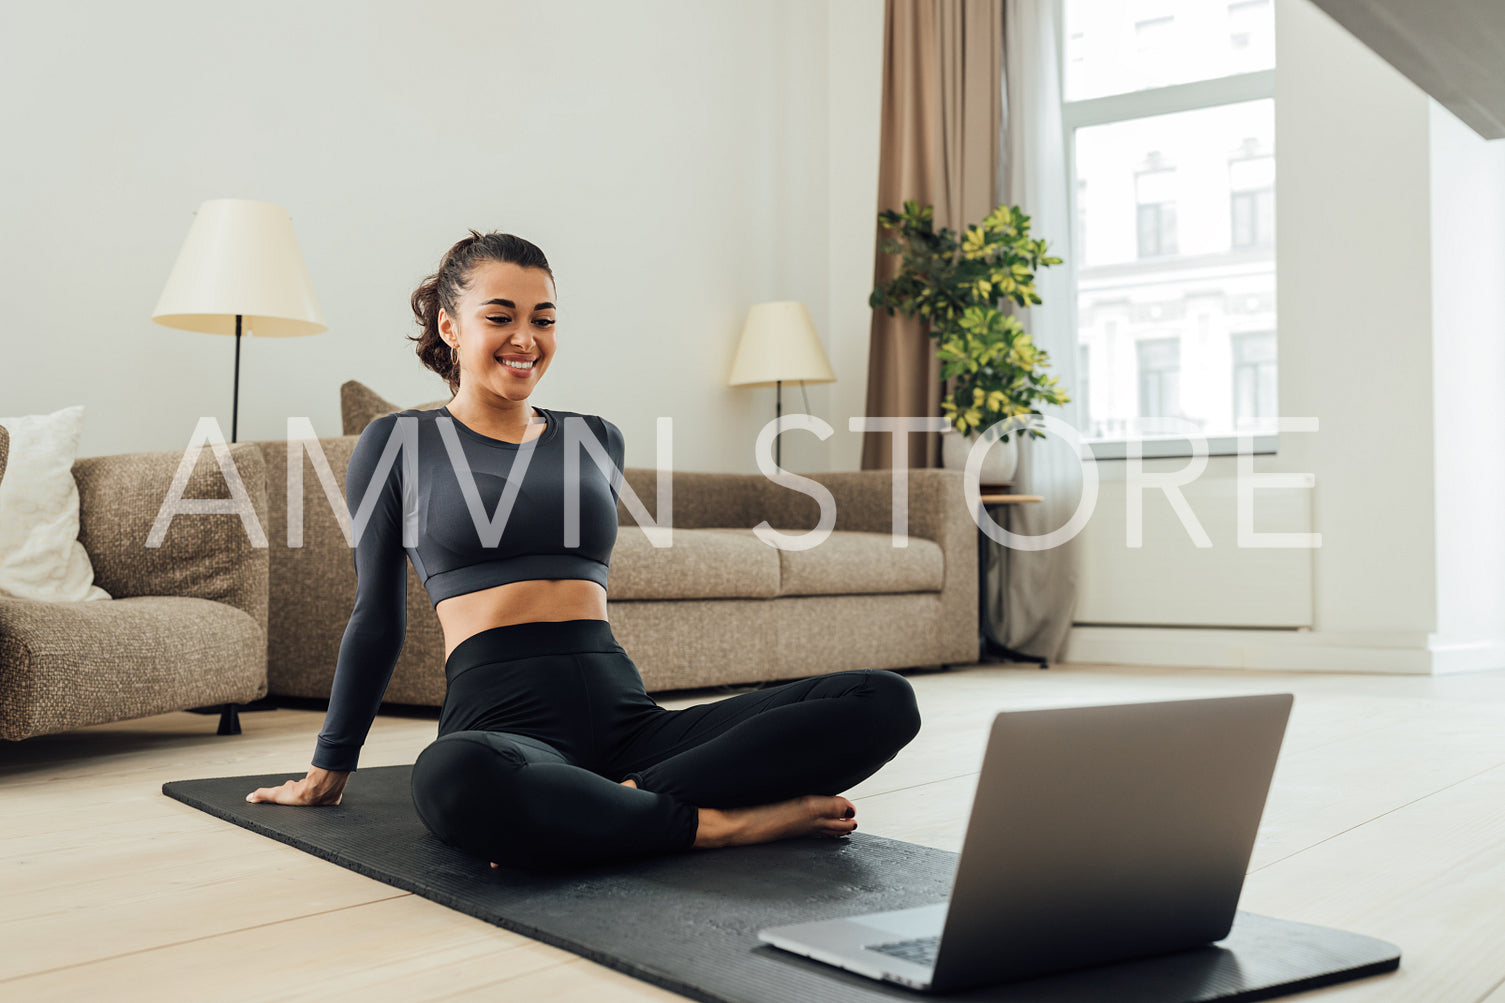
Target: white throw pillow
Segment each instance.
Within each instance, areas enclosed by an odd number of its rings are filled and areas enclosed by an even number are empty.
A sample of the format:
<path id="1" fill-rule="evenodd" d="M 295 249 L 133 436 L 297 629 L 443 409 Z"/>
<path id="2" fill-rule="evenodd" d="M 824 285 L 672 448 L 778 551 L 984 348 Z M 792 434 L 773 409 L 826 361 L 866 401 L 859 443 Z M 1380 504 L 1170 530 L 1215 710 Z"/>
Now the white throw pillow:
<path id="1" fill-rule="evenodd" d="M 47 414 L 0 418 L 10 437 L 9 455 L 4 478 L 0 482 L 0 594 L 46 601 L 71 601 L 113 598 L 94 583 L 94 572 L 88 555 L 79 539 L 79 493 L 72 475 L 84 414 L 84 405 L 75 405 Z"/>

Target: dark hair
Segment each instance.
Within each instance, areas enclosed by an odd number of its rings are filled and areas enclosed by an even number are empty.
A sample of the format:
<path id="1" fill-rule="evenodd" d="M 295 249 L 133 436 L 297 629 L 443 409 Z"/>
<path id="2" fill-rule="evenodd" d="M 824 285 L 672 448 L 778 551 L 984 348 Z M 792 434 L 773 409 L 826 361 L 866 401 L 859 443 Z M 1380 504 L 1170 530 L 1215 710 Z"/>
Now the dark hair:
<path id="1" fill-rule="evenodd" d="M 494 231 L 483 235 L 471 228 L 471 236 L 461 239 L 444 254 L 437 272 L 427 277 L 411 295 L 411 305 L 421 332 L 408 338 L 417 342 L 416 353 L 425 366 L 446 379 L 452 395 L 458 392 L 460 372 L 451 349 L 438 331 L 438 314 L 441 307 L 453 318 L 457 317 L 459 296 L 469 288 L 475 266 L 482 261 L 495 261 L 542 269 L 553 281 L 553 273 L 542 250 L 524 238 Z"/>

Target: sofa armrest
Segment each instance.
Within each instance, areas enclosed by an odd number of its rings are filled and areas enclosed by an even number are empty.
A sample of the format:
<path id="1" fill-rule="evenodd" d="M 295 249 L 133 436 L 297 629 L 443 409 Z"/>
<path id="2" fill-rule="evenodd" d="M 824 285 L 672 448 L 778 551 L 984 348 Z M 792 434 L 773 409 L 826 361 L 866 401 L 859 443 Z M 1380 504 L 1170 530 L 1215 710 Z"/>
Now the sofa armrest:
<path id="1" fill-rule="evenodd" d="M 196 597 L 225 603 L 247 612 L 266 634 L 268 618 L 268 547 L 254 545 L 238 514 L 187 513 L 174 516 L 159 547 L 147 547 L 148 538 L 184 455 L 182 450 L 105 455 L 77 459 L 71 469 L 79 492 L 80 541 L 90 557 L 96 583 L 114 598 L 154 595 Z M 262 451 L 253 443 L 229 444 L 229 454 L 263 535 L 267 532 L 266 470 Z M 180 496 L 185 499 L 232 498 L 228 484 L 211 449 L 203 449 Z"/>

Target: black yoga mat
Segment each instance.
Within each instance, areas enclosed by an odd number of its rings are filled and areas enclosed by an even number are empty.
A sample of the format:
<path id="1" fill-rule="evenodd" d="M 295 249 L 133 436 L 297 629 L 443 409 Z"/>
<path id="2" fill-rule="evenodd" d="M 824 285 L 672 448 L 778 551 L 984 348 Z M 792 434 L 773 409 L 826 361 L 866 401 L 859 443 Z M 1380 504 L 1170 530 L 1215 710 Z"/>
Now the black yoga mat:
<path id="1" fill-rule="evenodd" d="M 284 773 L 165 782 L 164 795 L 383 882 L 697 1000 L 713 1003 L 842 1003 L 894 999 L 1148 1003 L 1263 999 L 1396 969 L 1400 953 L 1393 945 L 1369 937 L 1240 912 L 1231 935 L 1218 944 L 1178 954 L 936 996 L 873 980 L 774 948 L 757 940 L 756 931 L 770 926 L 934 903 L 948 898 L 958 854 L 859 831 L 839 838 L 801 838 L 743 847 L 693 850 L 551 873 L 496 867 L 446 846 L 423 827 L 410 802 L 411 766 L 364 768 L 350 777 L 340 806 L 301 807 L 245 802 L 247 792 L 288 780 Z"/>

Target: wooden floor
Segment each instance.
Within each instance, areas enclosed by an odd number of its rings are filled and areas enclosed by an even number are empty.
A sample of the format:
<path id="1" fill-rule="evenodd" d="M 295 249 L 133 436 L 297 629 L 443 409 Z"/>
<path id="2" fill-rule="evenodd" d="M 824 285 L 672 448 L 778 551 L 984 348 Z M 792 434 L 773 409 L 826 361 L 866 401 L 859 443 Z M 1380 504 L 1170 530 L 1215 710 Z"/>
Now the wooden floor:
<path id="1" fill-rule="evenodd" d="M 242 715 L 244 735 L 218 738 L 215 718 L 182 712 L 0 746 L 0 999 L 285 1000 L 345 997 L 404 1000 L 487 998 L 617 1001 L 675 1000 L 681 997 L 582 958 L 469 917 L 197 811 L 160 793 L 165 780 L 281 771 L 303 777 L 323 717 L 318 711 L 283 709 Z M 1251 911 L 1373 935 L 1402 946 L 1402 968 L 1394 973 L 1289 999 L 1505 1002 L 1505 671 L 1438 678 L 1064 665 L 1051 667 L 989 665 L 910 674 L 925 721 L 920 735 L 877 775 L 850 791 L 863 831 L 958 851 L 980 764 L 984 729 L 997 709 L 1280 691 L 1295 692 L 1296 702 L 1240 906 Z M 410 763 L 435 734 L 435 718 L 380 716 L 362 754 L 363 767 Z M 723 698 L 727 690 L 657 696 L 670 709 Z"/>

